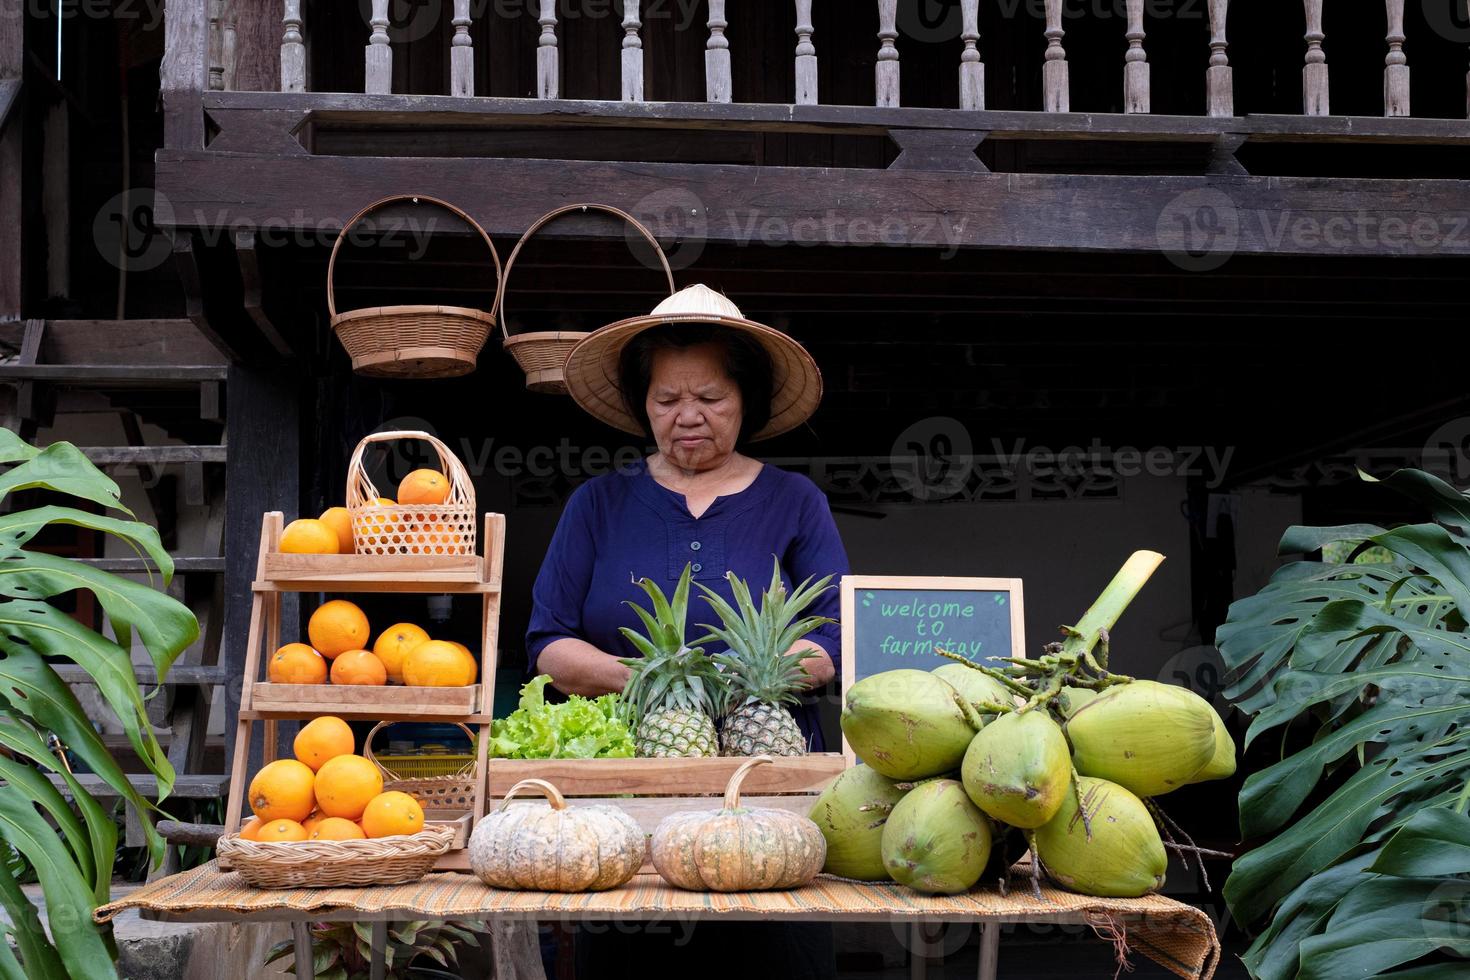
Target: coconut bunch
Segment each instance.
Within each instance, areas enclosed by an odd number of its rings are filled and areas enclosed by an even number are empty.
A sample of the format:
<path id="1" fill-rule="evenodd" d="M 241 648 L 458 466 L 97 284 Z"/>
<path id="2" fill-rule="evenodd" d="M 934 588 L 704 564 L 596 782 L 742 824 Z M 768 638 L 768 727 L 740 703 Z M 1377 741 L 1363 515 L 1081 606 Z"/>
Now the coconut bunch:
<path id="1" fill-rule="evenodd" d="M 1230 776 L 1235 772 L 1236 746 L 1211 704 L 1186 689 L 1116 674 L 1108 669 L 1108 632 L 1163 558 L 1149 551 L 1131 557 L 1086 615 L 1037 658 L 1007 658 L 998 669 L 948 654 L 954 662 L 931 671 L 895 670 L 871 676 L 852 686 L 845 700 L 841 723 L 849 744 L 866 765 L 842 774 L 820 797 L 811 815 L 829 839 L 828 872 L 863 880 L 892 879 L 924 892 L 952 893 L 968 890 L 994 865 L 1009 868 L 1007 854 L 991 855 L 992 842 L 1020 835 L 1032 853 L 1033 887 L 1038 895 L 1041 870 L 1063 888 L 1095 896 L 1136 897 L 1162 889 L 1169 848 L 1185 856 L 1214 854 L 1199 848 L 1159 809 L 1155 799 L 1183 786 Z"/>

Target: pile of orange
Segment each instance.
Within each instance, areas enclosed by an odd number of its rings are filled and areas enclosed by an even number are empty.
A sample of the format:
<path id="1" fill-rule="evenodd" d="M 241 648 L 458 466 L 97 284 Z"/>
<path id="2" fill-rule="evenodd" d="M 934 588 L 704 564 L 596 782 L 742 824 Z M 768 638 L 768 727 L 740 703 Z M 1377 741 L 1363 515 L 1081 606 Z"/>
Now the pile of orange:
<path id="1" fill-rule="evenodd" d="M 267 665 L 267 678 L 271 683 L 382 686 L 390 683 L 424 687 L 460 687 L 474 684 L 479 667 L 467 646 L 453 641 L 433 640 L 423 628 L 411 623 L 398 623 L 386 628 L 368 648 L 372 633 L 366 613 L 353 602 L 338 599 L 326 602 L 313 613 L 308 622 L 308 643 L 287 643 L 272 654 Z"/>
<path id="2" fill-rule="evenodd" d="M 382 772 L 369 760 L 352 752 L 355 744 L 350 727 L 340 717 L 322 716 L 303 726 L 293 742 L 293 758 L 269 762 L 252 778 L 247 797 L 255 817 L 239 831 L 242 839 L 266 842 L 367 839 L 413 834 L 423 829 L 425 817 L 421 805 L 410 795 L 396 791 L 383 792 Z"/>
<path id="3" fill-rule="evenodd" d="M 284 529 L 279 545 L 281 553 L 304 554 L 354 554 L 355 546 L 350 514 L 345 507 L 337 506 L 328 509 L 317 518 L 304 518 L 292 521 Z M 386 514 L 370 517 L 382 540 L 410 554 L 458 554 L 465 540 L 460 532 L 443 522 L 437 513 L 429 513 L 425 520 L 395 524 Z M 397 501 L 384 497 L 376 497 L 375 504 L 385 507 L 438 505 L 446 502 L 450 492 L 450 481 L 442 472 L 431 469 L 418 469 L 408 474 L 399 484 Z"/>

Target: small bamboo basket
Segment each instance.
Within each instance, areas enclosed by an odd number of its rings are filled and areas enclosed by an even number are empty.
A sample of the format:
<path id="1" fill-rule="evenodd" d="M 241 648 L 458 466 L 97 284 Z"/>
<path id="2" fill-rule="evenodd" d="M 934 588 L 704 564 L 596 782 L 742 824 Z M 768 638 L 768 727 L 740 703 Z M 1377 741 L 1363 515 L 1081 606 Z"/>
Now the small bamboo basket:
<path id="1" fill-rule="evenodd" d="M 353 529 L 355 553 L 375 555 L 421 555 L 474 556 L 476 543 L 474 489 L 465 467 L 443 442 L 427 432 L 410 430 L 395 430 L 369 434 L 358 443 L 350 460 L 345 498 Z M 449 495 L 442 504 L 379 504 L 380 495 L 363 467 L 363 453 L 370 444 L 415 438 L 430 443 L 438 453 L 440 470 L 450 481 Z"/>
<path id="2" fill-rule="evenodd" d="M 411 835 L 338 841 L 316 840 L 285 842 L 261 842 L 244 840 L 237 834 L 224 835 L 217 843 L 217 852 L 248 884 L 260 888 L 322 888 L 398 884 L 417 881 L 431 870 L 439 857 L 450 850 L 456 833 L 452 827 L 427 824 L 421 832 Z"/>
<path id="3" fill-rule="evenodd" d="M 547 224 L 567 214 L 595 210 L 616 216 L 632 227 L 654 250 L 665 274 L 671 295 L 675 290 L 675 281 L 667 257 L 651 232 L 632 215 L 609 205 L 583 203 L 564 206 L 548 212 L 531 225 L 516 244 L 507 261 L 495 313 L 501 327 L 504 348 L 513 356 L 526 375 L 526 385 L 529 390 L 549 394 L 567 394 L 563 367 L 571 350 L 589 333 L 573 331 L 537 331 L 511 335 L 506 328 L 504 309 L 506 287 L 516 260 L 524 245 Z"/>
<path id="4" fill-rule="evenodd" d="M 364 745 L 364 756 L 376 766 L 384 776 L 384 789 L 404 792 L 418 800 L 425 810 L 470 810 L 473 806 L 475 791 L 475 756 L 471 754 L 467 762 L 453 772 L 444 775 L 404 777 L 375 757 L 372 747 L 373 738 L 382 728 L 396 723 L 384 721 L 375 725 L 366 738 Z M 467 734 L 473 746 L 476 737 L 474 732 L 465 724 L 455 723 Z"/>
<path id="5" fill-rule="evenodd" d="M 482 227 L 462 210 L 440 199 L 419 195 L 396 195 L 371 203 L 344 225 L 333 247 L 327 273 L 328 304 L 332 328 L 350 356 L 354 371 L 369 376 L 397 378 L 444 378 L 464 375 L 475 370 L 478 355 L 496 323 L 495 312 L 504 282 L 500 260 L 492 242 Z M 436 204 L 461 218 L 481 236 L 493 259 L 497 278 L 496 298 L 489 313 L 473 308 L 432 305 L 403 305 L 368 308 L 338 313 L 335 301 L 335 267 L 343 241 L 358 222 L 380 207 L 400 201 Z"/>

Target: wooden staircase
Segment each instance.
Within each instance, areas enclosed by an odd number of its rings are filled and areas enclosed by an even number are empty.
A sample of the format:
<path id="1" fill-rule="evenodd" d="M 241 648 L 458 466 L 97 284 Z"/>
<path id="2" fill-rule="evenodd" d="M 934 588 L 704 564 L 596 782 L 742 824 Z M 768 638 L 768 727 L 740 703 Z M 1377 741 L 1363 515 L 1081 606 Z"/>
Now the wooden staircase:
<path id="1" fill-rule="evenodd" d="M 4 405 L 5 424 L 30 442 L 43 430 L 56 430 L 56 438 L 66 438 L 76 415 L 103 413 L 117 415 L 127 444 L 81 447 L 89 459 L 104 470 L 133 470 L 141 478 L 166 548 L 176 551 L 180 535 L 180 497 L 186 506 L 206 508 L 203 553 L 175 557 L 175 578 L 167 590 L 195 611 L 201 622 L 201 640 L 183 654 L 161 684 L 152 665 L 134 667 L 145 693 L 162 686 L 150 703 L 150 714 L 179 777 L 171 798 L 210 800 L 228 795 L 228 775 L 206 771 L 206 749 L 222 749 L 223 737 L 208 738 L 211 702 L 228 682 L 228 670 L 219 662 L 225 599 L 225 386 L 229 370 L 226 360 L 188 320 L 32 321 L 0 328 L 0 396 L 14 392 Z M 90 557 L 57 549 L 95 567 L 121 574 L 146 574 L 151 566 L 138 557 Z M 93 683 L 85 671 L 72 665 L 57 665 L 62 678 L 75 686 Z M 82 774 L 82 784 L 104 801 L 117 796 L 97 777 Z M 156 778 L 145 772 L 129 778 L 146 797 L 156 796 Z M 143 844 L 142 829 L 129 809 L 126 842 L 131 847 Z M 144 424 L 161 429 L 172 442 L 148 442 Z"/>

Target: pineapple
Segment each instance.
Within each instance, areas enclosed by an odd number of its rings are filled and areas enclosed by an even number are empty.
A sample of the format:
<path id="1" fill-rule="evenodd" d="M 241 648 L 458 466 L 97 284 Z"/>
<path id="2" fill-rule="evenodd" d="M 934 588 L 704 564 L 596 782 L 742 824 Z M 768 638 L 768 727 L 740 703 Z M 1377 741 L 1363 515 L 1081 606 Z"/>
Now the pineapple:
<path id="1" fill-rule="evenodd" d="M 723 721 L 723 754 L 729 756 L 779 755 L 786 756 L 804 755 L 807 750 L 805 738 L 786 705 L 799 703 L 799 692 L 805 687 L 808 675 L 801 661 L 817 651 L 813 648 L 791 649 L 804 636 L 833 619 L 813 615 L 797 620 L 797 616 L 830 586 L 831 575 L 813 584 L 809 577 L 788 597 L 780 573 L 779 563 L 774 563 L 771 584 L 762 596 L 759 612 L 755 608 L 748 585 L 731 573 L 727 574 L 739 611 L 712 590 L 699 586 L 723 623 L 723 629 L 709 627 L 712 638 L 723 642 L 729 649 L 713 658 L 723 669 L 729 689 L 729 702 L 733 709 Z"/>
<path id="2" fill-rule="evenodd" d="M 670 602 L 655 583 L 645 577 L 636 583 L 648 594 L 653 606 L 653 615 L 633 602 L 626 603 L 636 612 L 647 630 L 647 637 L 625 627 L 620 631 L 644 656 L 621 661 L 633 670 L 623 695 L 638 719 L 635 731 L 635 751 L 638 757 L 709 757 L 718 755 L 718 741 L 713 719 L 725 699 L 725 685 L 719 669 L 700 647 L 685 644 L 685 626 L 692 569 L 687 564 Z"/>

